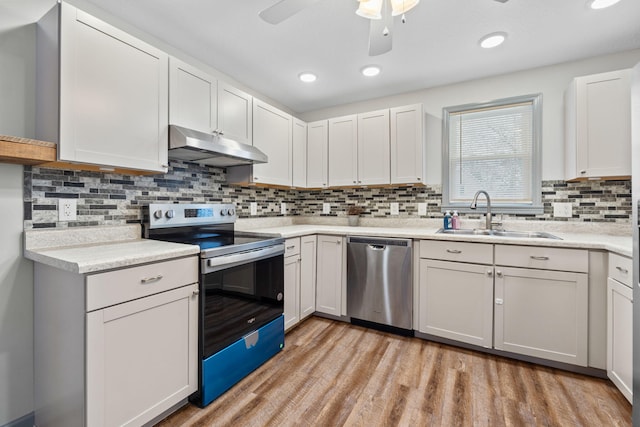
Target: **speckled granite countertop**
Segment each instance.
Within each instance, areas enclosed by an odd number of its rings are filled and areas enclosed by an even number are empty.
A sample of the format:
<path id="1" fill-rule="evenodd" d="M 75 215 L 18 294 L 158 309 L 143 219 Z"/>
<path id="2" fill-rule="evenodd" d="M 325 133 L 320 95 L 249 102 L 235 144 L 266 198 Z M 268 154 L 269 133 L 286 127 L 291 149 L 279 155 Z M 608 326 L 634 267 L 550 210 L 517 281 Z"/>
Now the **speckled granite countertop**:
<path id="1" fill-rule="evenodd" d="M 553 231 L 548 231 L 563 240 L 540 238 L 520 238 L 476 235 L 450 235 L 437 233 L 437 226 L 425 227 L 394 227 L 327 225 L 299 224 L 293 225 L 271 226 L 259 229 L 254 226 L 235 228 L 240 229 L 249 229 L 256 232 L 275 233 L 287 238 L 313 234 L 348 235 L 391 237 L 436 240 L 459 241 L 534 246 L 579 248 L 610 251 L 625 256 L 632 257 L 632 237 L 611 234 Z"/>
<path id="2" fill-rule="evenodd" d="M 141 239 L 141 230 L 139 225 L 121 226 L 79 227 L 75 228 L 44 230 L 25 230 L 24 235 L 24 255 L 28 259 L 58 268 L 80 274 L 94 273 L 109 270 L 197 254 L 201 251 L 198 246 L 181 244 L 152 240 Z"/>

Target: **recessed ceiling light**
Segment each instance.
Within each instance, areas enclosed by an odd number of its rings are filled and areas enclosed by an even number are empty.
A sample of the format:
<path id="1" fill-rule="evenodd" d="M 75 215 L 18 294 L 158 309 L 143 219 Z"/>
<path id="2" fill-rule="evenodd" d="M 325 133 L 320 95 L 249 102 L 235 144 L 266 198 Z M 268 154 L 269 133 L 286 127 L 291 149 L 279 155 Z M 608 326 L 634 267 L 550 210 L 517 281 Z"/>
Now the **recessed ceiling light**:
<path id="1" fill-rule="evenodd" d="M 380 72 L 381 71 L 380 67 L 376 66 L 365 66 L 361 71 L 364 76 L 370 77 L 377 76 Z"/>
<path id="2" fill-rule="evenodd" d="M 309 83 L 316 81 L 317 77 L 315 74 L 308 72 L 302 72 L 304 73 L 300 73 L 298 77 L 302 82 Z"/>
<path id="3" fill-rule="evenodd" d="M 593 9 L 603 9 L 612 6 L 620 1 L 621 0 L 590 0 L 590 7 Z"/>
<path id="4" fill-rule="evenodd" d="M 498 32 L 496 33 L 492 33 L 487 35 L 480 39 L 480 46 L 484 48 L 491 48 L 496 47 L 500 45 L 505 41 L 507 34 L 502 32 Z"/>

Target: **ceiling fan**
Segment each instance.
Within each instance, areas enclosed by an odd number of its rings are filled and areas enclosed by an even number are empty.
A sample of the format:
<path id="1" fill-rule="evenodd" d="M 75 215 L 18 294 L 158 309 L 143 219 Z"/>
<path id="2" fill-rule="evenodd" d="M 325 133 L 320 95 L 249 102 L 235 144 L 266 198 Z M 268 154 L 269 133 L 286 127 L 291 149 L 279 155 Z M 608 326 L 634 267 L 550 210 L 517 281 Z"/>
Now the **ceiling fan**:
<path id="1" fill-rule="evenodd" d="M 406 22 L 403 14 L 418 4 L 420 0 L 358 0 L 359 6 L 355 13 L 360 16 L 370 19 L 369 42 L 369 56 L 376 56 L 390 51 L 392 47 L 393 16 L 402 15 L 402 23 Z M 265 21 L 275 25 L 285 20 L 306 8 L 321 0 L 281 0 L 273 5 L 261 11 L 258 15 Z"/>

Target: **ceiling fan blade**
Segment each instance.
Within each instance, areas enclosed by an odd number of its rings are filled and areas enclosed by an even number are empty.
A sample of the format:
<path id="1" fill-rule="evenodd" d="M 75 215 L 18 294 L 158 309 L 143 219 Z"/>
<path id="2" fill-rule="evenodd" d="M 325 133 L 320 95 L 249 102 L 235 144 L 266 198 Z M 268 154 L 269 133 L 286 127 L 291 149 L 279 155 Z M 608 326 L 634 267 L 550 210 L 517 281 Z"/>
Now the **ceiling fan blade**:
<path id="1" fill-rule="evenodd" d="M 392 46 L 393 18 L 388 6 L 388 2 L 383 2 L 382 19 L 376 20 L 370 20 L 369 47 L 369 56 L 375 56 L 383 54 L 391 50 Z"/>
<path id="2" fill-rule="evenodd" d="M 281 0 L 273 5 L 259 12 L 259 16 L 265 21 L 275 25 L 287 19 L 307 7 L 319 1 L 320 0 Z"/>

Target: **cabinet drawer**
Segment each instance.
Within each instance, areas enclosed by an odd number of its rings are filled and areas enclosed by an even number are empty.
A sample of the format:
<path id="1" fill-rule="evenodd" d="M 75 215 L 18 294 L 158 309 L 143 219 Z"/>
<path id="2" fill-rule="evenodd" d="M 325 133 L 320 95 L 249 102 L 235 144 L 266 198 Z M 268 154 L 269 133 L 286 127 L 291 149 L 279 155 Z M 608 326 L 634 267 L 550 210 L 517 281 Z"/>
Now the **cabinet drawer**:
<path id="1" fill-rule="evenodd" d="M 286 257 L 300 254 L 300 238 L 291 238 L 285 240 L 285 252 L 284 256 Z"/>
<path id="2" fill-rule="evenodd" d="M 198 257 L 195 256 L 177 259 L 118 270 L 87 276 L 86 284 L 87 312 L 176 288 L 189 284 L 198 282 Z"/>
<path id="3" fill-rule="evenodd" d="M 632 288 L 632 259 L 617 254 L 609 253 L 608 270 L 608 276 L 614 279 L 627 286 Z"/>
<path id="4" fill-rule="evenodd" d="M 460 242 L 445 241 L 420 240 L 420 257 L 424 258 L 466 262 L 480 264 L 493 264 L 493 244 L 487 244 Z"/>
<path id="5" fill-rule="evenodd" d="M 495 265 L 508 266 L 563 271 L 588 272 L 588 250 L 525 246 L 496 245 L 495 250 Z"/>

